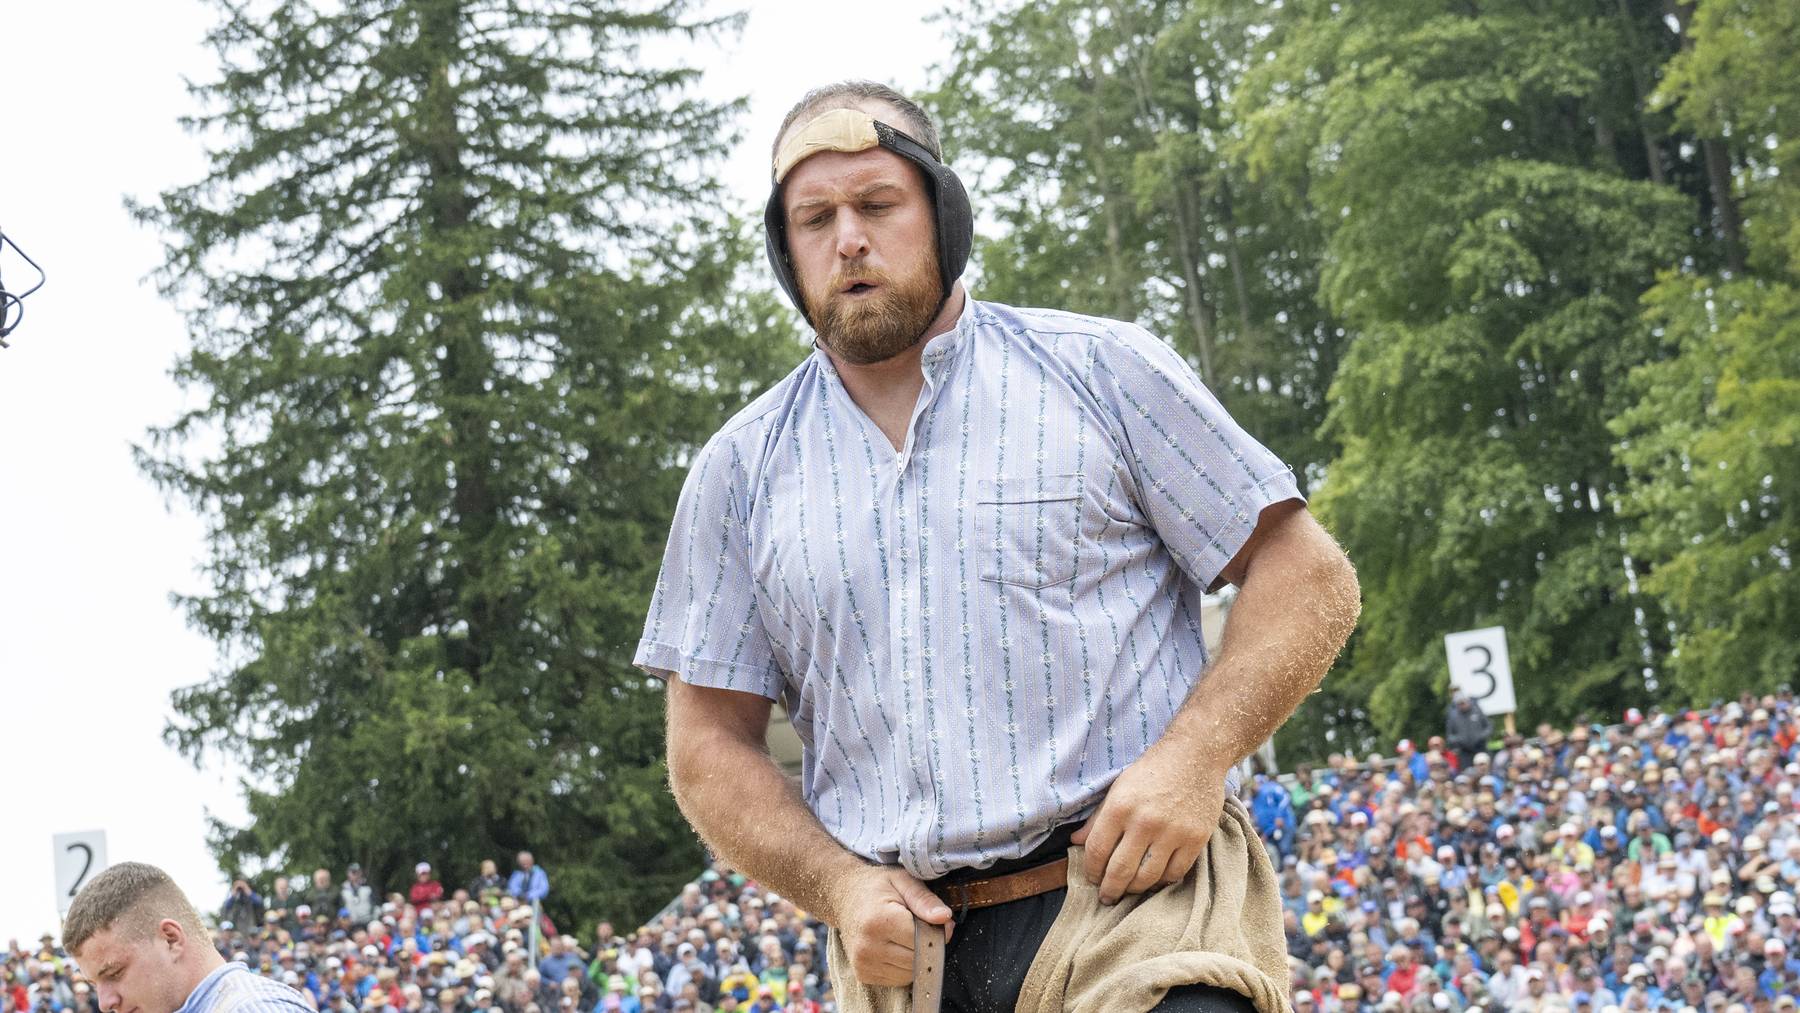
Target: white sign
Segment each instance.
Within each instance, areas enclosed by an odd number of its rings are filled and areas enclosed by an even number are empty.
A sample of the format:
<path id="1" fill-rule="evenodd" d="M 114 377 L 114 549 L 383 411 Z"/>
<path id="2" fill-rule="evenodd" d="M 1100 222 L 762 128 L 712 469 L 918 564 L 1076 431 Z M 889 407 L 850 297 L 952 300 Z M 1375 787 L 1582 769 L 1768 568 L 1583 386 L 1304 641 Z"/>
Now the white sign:
<path id="1" fill-rule="evenodd" d="M 53 835 L 53 844 L 55 855 L 55 883 L 59 912 L 65 915 L 82 886 L 107 867 L 105 832 L 100 830 Z"/>
<path id="2" fill-rule="evenodd" d="M 1516 705 L 1505 632 L 1504 627 L 1490 627 L 1445 635 L 1445 641 L 1452 686 L 1468 694 L 1484 713 L 1490 716 L 1515 713 Z"/>

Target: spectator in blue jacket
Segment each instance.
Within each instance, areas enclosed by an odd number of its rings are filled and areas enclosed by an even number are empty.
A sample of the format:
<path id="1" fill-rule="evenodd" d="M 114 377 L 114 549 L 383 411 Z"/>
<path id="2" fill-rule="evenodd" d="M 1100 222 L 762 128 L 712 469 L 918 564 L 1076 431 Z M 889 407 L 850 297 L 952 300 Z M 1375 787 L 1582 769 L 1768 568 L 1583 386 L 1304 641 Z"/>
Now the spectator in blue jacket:
<path id="1" fill-rule="evenodd" d="M 1276 780 L 1265 775 L 1257 775 L 1258 789 L 1252 801 L 1253 816 L 1260 833 L 1282 859 L 1293 853 L 1295 817 L 1290 795 Z"/>
<path id="2" fill-rule="evenodd" d="M 542 901 L 549 894 L 549 886 L 547 876 L 543 869 L 535 864 L 534 856 L 528 851 L 520 851 L 517 856 L 518 869 L 510 875 L 508 883 L 508 893 L 515 898 L 534 903 Z"/>

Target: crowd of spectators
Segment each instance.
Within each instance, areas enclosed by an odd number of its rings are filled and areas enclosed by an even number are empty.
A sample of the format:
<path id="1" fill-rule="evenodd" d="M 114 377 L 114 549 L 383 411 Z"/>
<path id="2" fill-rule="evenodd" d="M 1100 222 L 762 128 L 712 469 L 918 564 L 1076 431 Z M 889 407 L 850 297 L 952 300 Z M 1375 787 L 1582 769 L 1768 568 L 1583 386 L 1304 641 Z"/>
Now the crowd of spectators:
<path id="1" fill-rule="evenodd" d="M 465 886 L 446 885 L 429 862 L 419 862 L 405 892 L 379 893 L 353 863 L 340 883 L 324 868 L 305 876 L 275 876 L 266 895 L 243 880 L 233 882 L 217 912 L 214 942 L 222 956 L 296 988 L 305 1004 L 327 1013 L 705 1013 L 741 1010 L 827 1013 L 833 1006 L 822 946 L 823 926 L 811 921 L 790 902 L 735 874 L 709 868 L 648 925 L 622 935 L 606 920 L 589 933 L 560 931 L 534 904 L 549 894 L 550 879 L 528 852 L 518 855 L 518 868 L 505 878 L 489 860 Z M 48 934 L 35 949 L 12 944 L 5 956 L 6 994 L 0 1013 L 98 1013 L 90 985 Z"/>
<path id="2" fill-rule="evenodd" d="M 1259 778 L 1252 788 L 1251 808 L 1277 866 L 1297 1013 L 1461 1010 L 1592 1013 L 1644 1010 L 1717 1010 L 1737 1013 L 1795 1009 L 1800 992 L 1800 929 L 1795 899 L 1800 890 L 1800 705 L 1786 693 L 1743 698 L 1699 712 L 1627 712 L 1619 726 L 1540 727 L 1534 741 L 1504 735 L 1491 752 L 1461 751 L 1435 736 L 1421 749 L 1401 741 L 1391 757 L 1334 755 L 1320 770 L 1301 765 L 1292 779 Z M 1453 704 L 1446 731 L 1469 719 Z"/>
<path id="3" fill-rule="evenodd" d="M 1469 743 L 1470 715 L 1453 705 L 1446 727 L 1462 739 L 1401 742 L 1392 757 L 1333 755 L 1325 766 L 1252 782 L 1248 801 L 1278 871 L 1296 1013 L 1376 1013 L 1478 1009 L 1488 1013 L 1606 1013 L 1643 1010 L 1750 1012 L 1794 1010 L 1800 994 L 1800 928 L 1795 899 L 1800 890 L 1800 705 L 1788 693 L 1676 714 L 1627 712 L 1623 724 L 1503 736 L 1490 754 Z M 308 1005 L 329 1013 L 704 1013 L 740 1010 L 828 1013 L 835 1008 L 824 963 L 824 927 L 786 900 L 722 868 L 709 868 L 651 923 L 621 935 L 610 922 L 562 933 L 534 911 L 551 887 L 544 870 L 525 853 L 504 878 L 490 860 L 463 886 L 450 887 L 423 861 L 405 892 L 379 893 L 353 864 L 338 883 L 329 870 L 275 879 L 266 896 L 239 880 L 217 911 L 219 952 L 296 988 Z M 99 1013 L 90 987 L 48 934 L 34 947 L 9 946 L 0 1013 Z"/>

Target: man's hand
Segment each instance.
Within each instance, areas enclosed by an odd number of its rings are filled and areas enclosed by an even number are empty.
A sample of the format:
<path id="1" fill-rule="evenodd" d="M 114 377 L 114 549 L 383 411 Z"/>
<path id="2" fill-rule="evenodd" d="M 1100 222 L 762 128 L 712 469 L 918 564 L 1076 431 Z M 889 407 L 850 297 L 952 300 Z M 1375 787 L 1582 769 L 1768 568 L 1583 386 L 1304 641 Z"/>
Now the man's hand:
<path id="1" fill-rule="evenodd" d="M 1224 802 L 1224 771 L 1213 774 L 1195 763 L 1193 755 L 1165 737 L 1122 772 L 1109 789 L 1098 811 L 1072 836 L 1072 843 L 1085 846 L 1084 871 L 1090 883 L 1098 884 L 1102 904 L 1114 904 L 1124 895 L 1181 881 L 1194 866 L 1219 822 Z"/>
<path id="2" fill-rule="evenodd" d="M 856 979 L 864 984 L 880 986 L 905 986 L 913 981 L 914 941 L 914 918 L 945 926 L 947 935 L 953 929 L 951 909 L 917 879 L 897 867 L 870 867 L 848 879 L 836 890 L 834 927 L 839 933 Z"/>

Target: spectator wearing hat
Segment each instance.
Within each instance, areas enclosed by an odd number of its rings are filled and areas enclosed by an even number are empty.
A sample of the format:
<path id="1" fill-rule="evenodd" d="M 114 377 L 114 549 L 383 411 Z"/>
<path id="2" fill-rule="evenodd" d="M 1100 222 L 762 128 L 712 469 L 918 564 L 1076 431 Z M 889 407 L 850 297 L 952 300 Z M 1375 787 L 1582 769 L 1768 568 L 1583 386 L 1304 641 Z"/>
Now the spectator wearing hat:
<path id="1" fill-rule="evenodd" d="M 1551 857 L 1556 861 L 1565 862 L 1575 870 L 1593 869 L 1596 858 L 1595 849 L 1579 836 L 1576 824 L 1572 822 L 1562 822 L 1548 837 L 1555 842 L 1550 850 Z"/>
<path id="2" fill-rule="evenodd" d="M 1662 991 L 1654 982 L 1647 966 L 1641 963 L 1633 963 L 1628 968 L 1624 977 L 1625 991 L 1620 997 L 1621 1004 L 1627 1009 L 1648 1009 L 1660 1003 L 1663 995 Z"/>
<path id="3" fill-rule="evenodd" d="M 372 885 L 366 880 L 363 868 L 359 863 L 351 862 L 346 869 L 346 880 L 340 889 L 336 907 L 327 909 L 314 907 L 315 912 L 334 913 L 342 910 L 353 924 L 365 924 L 375 917 L 378 904 L 377 895 Z"/>
<path id="4" fill-rule="evenodd" d="M 639 983 L 638 996 L 643 1013 L 670 1013 L 673 999 L 664 987 L 659 976 L 652 974 L 644 977 Z"/>
<path id="5" fill-rule="evenodd" d="M 1762 969 L 1758 976 L 1759 991 L 1764 995 L 1772 997 L 1784 994 L 1800 994 L 1800 962 L 1791 957 L 1788 944 L 1777 936 L 1772 936 L 1762 943 Z"/>
<path id="6" fill-rule="evenodd" d="M 1736 869 L 1735 874 L 1739 882 L 1753 884 L 1758 877 L 1768 876 L 1772 878 L 1779 865 L 1767 854 L 1765 838 L 1754 832 L 1750 832 L 1743 837 L 1741 846 L 1742 858 Z"/>
<path id="7" fill-rule="evenodd" d="M 1387 952 L 1387 963 L 1384 975 L 1387 990 L 1399 993 L 1404 998 L 1410 996 L 1417 989 L 1419 970 L 1412 948 L 1404 944 L 1394 944 Z"/>
<path id="8" fill-rule="evenodd" d="M 1596 850 L 1596 869 L 1603 860 L 1608 870 L 1614 868 L 1628 860 L 1627 843 L 1624 836 L 1616 826 L 1609 823 L 1599 829 L 1599 844 Z"/>
<path id="9" fill-rule="evenodd" d="M 431 863 L 421 860 L 415 866 L 415 878 L 409 890 L 408 899 L 416 908 L 434 905 L 444 896 L 443 884 L 436 879 Z"/>
<path id="10" fill-rule="evenodd" d="M 1427 759 L 1420 754 L 1411 739 L 1401 739 L 1396 746 L 1396 760 L 1400 770 L 1408 774 L 1415 785 L 1424 783 L 1429 777 L 1429 767 Z"/>
<path id="11" fill-rule="evenodd" d="M 594 1008 L 594 1002 L 584 995 L 580 980 L 572 976 L 565 976 L 561 980 L 557 988 L 559 994 L 556 1009 L 561 1013 L 590 1013 Z"/>
<path id="12" fill-rule="evenodd" d="M 1704 915 L 1702 925 L 1702 930 L 1710 940 L 1715 949 L 1726 949 L 1728 939 L 1744 929 L 1742 919 L 1727 909 L 1728 897 L 1722 890 L 1707 893 L 1703 900 Z"/>
<path id="13" fill-rule="evenodd" d="M 1524 992 L 1512 1000 L 1505 1009 L 1519 1013 L 1547 1013 L 1549 1006 L 1547 1002 L 1549 991 L 1546 974 L 1541 968 L 1533 966 L 1526 969 L 1524 975 Z"/>
<path id="14" fill-rule="evenodd" d="M 1800 943 L 1800 918 L 1796 918 L 1797 910 L 1793 895 L 1787 891 L 1778 891 L 1770 897 L 1769 914 L 1774 922 L 1770 932 L 1772 936 L 1782 939 L 1787 946 L 1790 955 L 1794 953 L 1796 945 Z"/>
<path id="15" fill-rule="evenodd" d="M 667 988 L 672 993 L 679 994 L 688 983 L 696 984 L 699 998 L 709 1001 L 717 995 L 718 985 L 710 969 L 700 957 L 697 947 L 691 942 L 681 942 L 677 948 L 677 961 L 671 966 L 667 981 Z"/>

